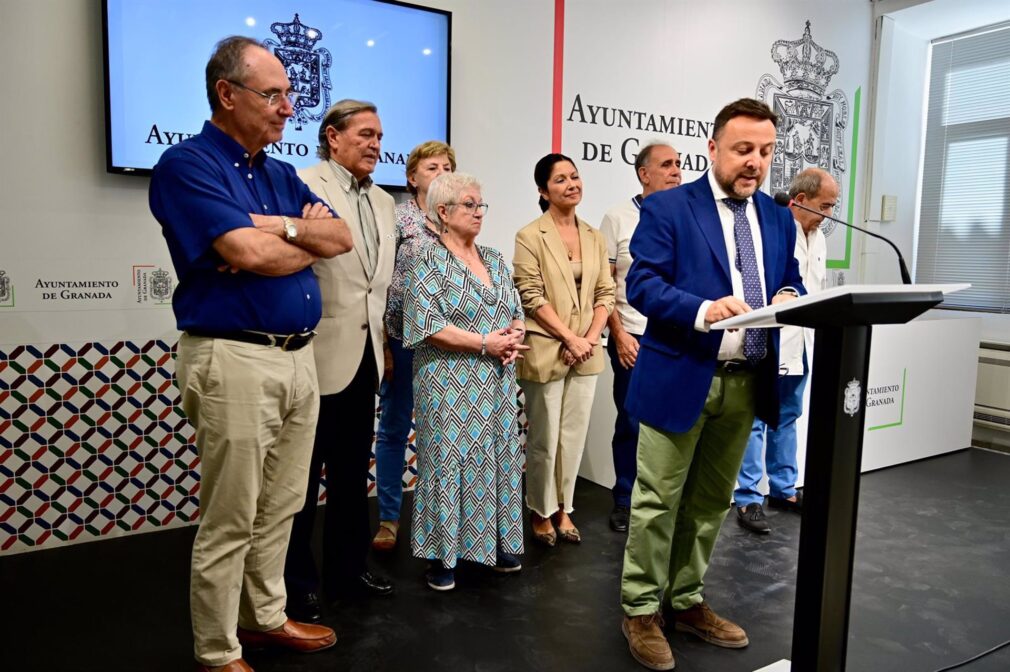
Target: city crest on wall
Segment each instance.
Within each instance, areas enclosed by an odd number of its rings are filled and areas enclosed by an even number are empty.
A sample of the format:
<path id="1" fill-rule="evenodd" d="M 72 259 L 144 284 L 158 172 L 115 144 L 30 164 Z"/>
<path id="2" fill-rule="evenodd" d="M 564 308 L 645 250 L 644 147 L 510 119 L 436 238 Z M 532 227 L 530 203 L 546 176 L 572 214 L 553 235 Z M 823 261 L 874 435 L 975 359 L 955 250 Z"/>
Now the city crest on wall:
<path id="1" fill-rule="evenodd" d="M 830 80 L 839 70 L 840 64 L 836 53 L 814 43 L 811 34 L 811 22 L 807 19 L 803 36 L 797 41 L 776 40 L 772 45 L 771 58 L 779 66 L 784 84 L 769 74 L 764 74 L 758 83 L 756 97 L 768 104 L 779 117 L 776 145 L 770 172 L 770 192 L 787 191 L 794 177 L 806 168 L 819 167 L 831 174 L 839 185 L 839 197 L 832 215 L 840 218 L 844 199 L 843 176 L 846 171 L 845 161 L 844 134 L 849 122 L 849 106 L 844 91 L 836 89 L 825 95 Z M 820 227 L 827 237 L 831 234 L 837 224 L 825 219 Z"/>
<path id="2" fill-rule="evenodd" d="M 300 95 L 294 107 L 296 130 L 302 130 L 303 125 L 310 121 L 320 121 L 330 105 L 330 93 L 331 89 L 330 70 L 332 62 L 332 54 L 326 48 L 313 48 L 324 35 L 319 29 L 304 25 L 296 12 L 292 23 L 272 23 L 271 30 L 280 41 L 269 38 L 263 43 L 273 48 L 273 52 L 284 66 L 294 92 Z"/>

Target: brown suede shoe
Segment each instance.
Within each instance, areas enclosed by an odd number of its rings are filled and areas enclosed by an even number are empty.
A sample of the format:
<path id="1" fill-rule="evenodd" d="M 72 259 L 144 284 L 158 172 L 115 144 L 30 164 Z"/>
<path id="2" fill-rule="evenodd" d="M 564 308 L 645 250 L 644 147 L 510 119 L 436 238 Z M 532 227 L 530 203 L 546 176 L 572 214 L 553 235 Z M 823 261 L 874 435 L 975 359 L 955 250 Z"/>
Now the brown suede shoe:
<path id="1" fill-rule="evenodd" d="M 222 666 L 209 667 L 201 664 L 197 666 L 197 672 L 254 672 L 252 667 L 249 666 L 242 658 L 230 662 Z"/>
<path id="2" fill-rule="evenodd" d="M 670 670 L 675 668 L 675 660 L 667 640 L 662 631 L 663 621 L 661 614 L 656 613 L 642 616 L 624 617 L 622 624 L 622 632 L 628 641 L 631 654 L 642 665 L 653 670 Z"/>
<path id="3" fill-rule="evenodd" d="M 237 632 L 239 641 L 244 647 L 253 648 L 282 648 L 303 653 L 310 653 L 330 648 L 335 644 L 337 639 L 335 633 L 331 628 L 320 625 L 302 623 L 288 619 L 283 626 L 274 630 L 264 632 L 252 631 L 239 628 Z"/>
<path id="4" fill-rule="evenodd" d="M 714 645 L 727 648 L 742 648 L 748 646 L 749 642 L 747 635 L 742 628 L 728 620 L 719 616 L 708 606 L 706 602 L 702 602 L 685 610 L 671 611 L 675 626 L 675 630 L 693 634 L 705 641 Z"/>

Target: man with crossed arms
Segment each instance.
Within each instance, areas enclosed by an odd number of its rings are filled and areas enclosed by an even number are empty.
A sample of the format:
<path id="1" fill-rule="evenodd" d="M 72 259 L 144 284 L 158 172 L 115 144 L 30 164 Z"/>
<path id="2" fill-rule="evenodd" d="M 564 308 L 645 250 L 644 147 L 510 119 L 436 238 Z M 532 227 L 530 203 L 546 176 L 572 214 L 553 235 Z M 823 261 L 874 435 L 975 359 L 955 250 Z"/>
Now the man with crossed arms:
<path id="1" fill-rule="evenodd" d="M 309 191 L 290 165 L 266 156 L 263 148 L 280 140 L 297 98 L 280 61 L 256 40 L 233 36 L 219 42 L 206 68 L 206 91 L 213 115 L 198 135 L 166 150 L 154 170 L 149 193 L 151 211 L 162 226 L 179 281 L 172 303 L 181 335 L 176 366 L 182 407 L 196 430 L 196 443 L 201 462 L 200 523 L 192 551 L 190 599 L 195 655 L 199 670 L 242 672 L 252 670 L 242 657 L 242 647 L 273 646 L 309 653 L 333 646 L 337 638 L 331 628 L 292 621 L 285 615 L 284 561 L 293 517 L 304 501 L 319 399 L 311 337 L 321 314 L 320 289 L 310 266 L 319 259 L 333 257 L 351 249 L 351 236 L 346 225 Z"/>

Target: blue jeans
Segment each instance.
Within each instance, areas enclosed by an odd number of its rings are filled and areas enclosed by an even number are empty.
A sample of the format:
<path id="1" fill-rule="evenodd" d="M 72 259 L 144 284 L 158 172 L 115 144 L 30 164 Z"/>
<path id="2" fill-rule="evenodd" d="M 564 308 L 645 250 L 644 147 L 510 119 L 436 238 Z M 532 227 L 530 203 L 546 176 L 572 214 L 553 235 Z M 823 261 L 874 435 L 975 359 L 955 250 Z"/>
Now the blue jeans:
<path id="1" fill-rule="evenodd" d="M 380 520 L 399 521 L 402 496 L 402 483 L 405 453 L 412 425 L 413 401 L 413 350 L 403 348 L 401 340 L 389 338 L 388 343 L 393 359 L 393 374 L 391 380 L 383 380 L 379 392 L 381 409 L 375 447 L 376 477 Z"/>
<path id="2" fill-rule="evenodd" d="M 750 504 L 763 502 L 764 497 L 757 488 L 765 469 L 767 469 L 770 496 L 785 499 L 796 495 L 797 457 L 796 419 L 802 414 L 803 394 L 809 371 L 802 375 L 783 376 L 778 379 L 780 400 L 780 421 L 778 430 L 769 429 L 764 422 L 755 419 L 738 478 L 738 486 L 733 496 L 738 507 L 744 507 Z M 762 465 L 762 448 L 764 448 L 764 465 Z"/>
<path id="3" fill-rule="evenodd" d="M 637 420 L 629 415 L 625 409 L 625 400 L 632 373 L 632 369 L 625 369 L 620 363 L 618 358 L 615 338 L 609 337 L 607 347 L 613 370 L 613 395 L 617 411 L 617 416 L 612 444 L 614 466 L 616 478 L 615 486 L 612 491 L 615 506 L 631 507 L 631 491 L 636 478 L 637 468 L 637 452 L 639 425 Z M 632 334 L 639 342 L 640 336 Z"/>

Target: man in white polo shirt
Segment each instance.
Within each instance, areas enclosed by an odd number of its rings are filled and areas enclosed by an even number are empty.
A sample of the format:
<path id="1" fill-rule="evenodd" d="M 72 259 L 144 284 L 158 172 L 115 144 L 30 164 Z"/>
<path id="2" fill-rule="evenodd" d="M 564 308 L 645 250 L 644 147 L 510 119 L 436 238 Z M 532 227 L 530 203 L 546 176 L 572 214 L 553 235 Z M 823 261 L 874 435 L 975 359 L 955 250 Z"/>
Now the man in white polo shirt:
<path id="1" fill-rule="evenodd" d="M 614 373 L 613 395 L 618 412 L 612 444 L 616 481 L 613 489 L 614 505 L 609 522 L 612 530 L 624 533 L 628 531 L 631 491 L 636 475 L 636 458 L 638 438 L 638 422 L 630 417 L 624 407 L 626 393 L 639 348 L 639 341 L 646 328 L 646 318 L 627 303 L 625 278 L 632 262 L 628 247 L 637 226 L 642 202 L 650 194 L 679 186 L 682 178 L 680 156 L 671 145 L 656 142 L 648 144 L 637 155 L 634 165 L 637 177 L 642 187 L 642 193 L 625 200 L 612 208 L 604 215 L 600 229 L 606 244 L 612 273 L 617 285 L 616 307 L 608 319 L 610 334 L 607 347 Z"/>

